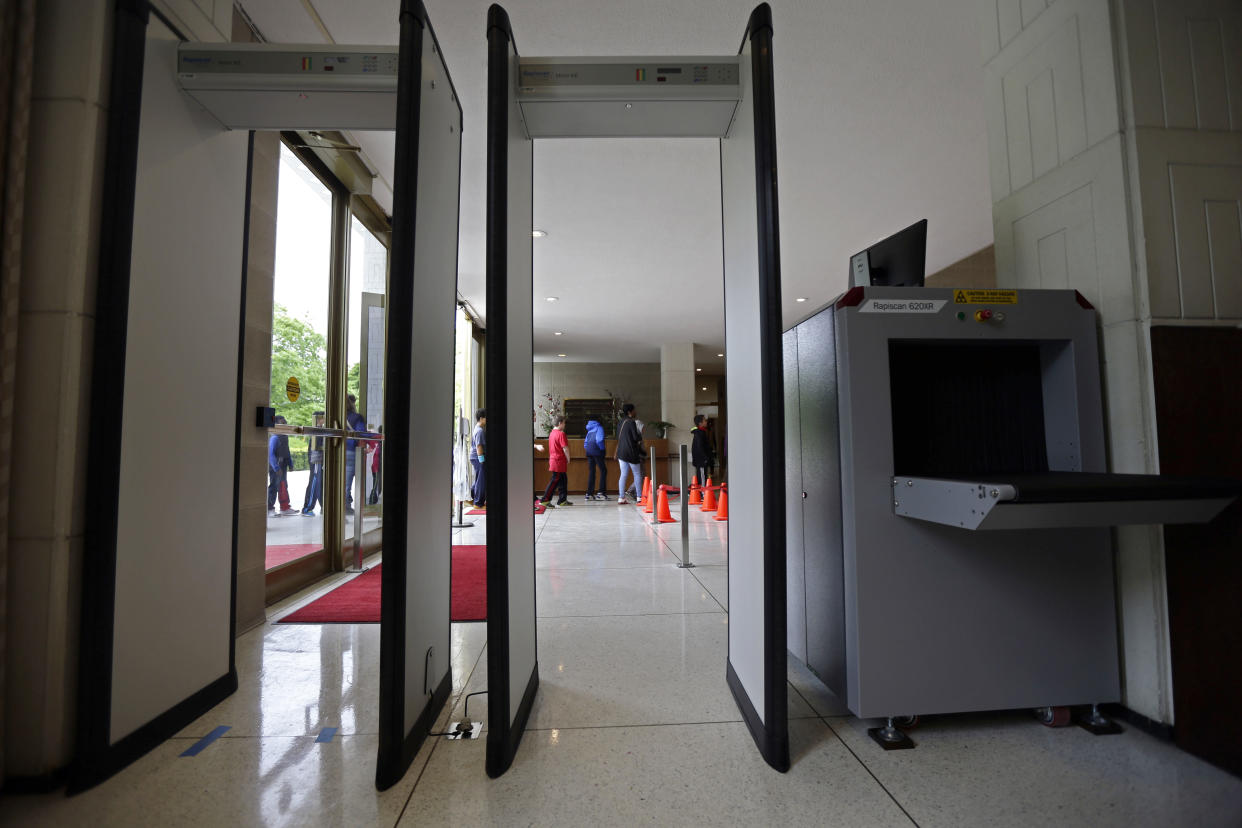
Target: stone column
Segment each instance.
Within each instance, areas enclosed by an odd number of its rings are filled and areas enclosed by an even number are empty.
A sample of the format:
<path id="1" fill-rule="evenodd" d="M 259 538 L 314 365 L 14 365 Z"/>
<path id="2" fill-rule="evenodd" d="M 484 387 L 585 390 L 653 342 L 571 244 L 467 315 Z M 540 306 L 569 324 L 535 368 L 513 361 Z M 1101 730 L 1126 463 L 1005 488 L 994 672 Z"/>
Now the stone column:
<path id="1" fill-rule="evenodd" d="M 662 343 L 661 348 L 661 404 L 660 419 L 674 424 L 675 428 L 669 429 L 670 449 L 680 444 L 689 444 L 695 409 L 695 383 L 694 344 L 688 343 Z"/>

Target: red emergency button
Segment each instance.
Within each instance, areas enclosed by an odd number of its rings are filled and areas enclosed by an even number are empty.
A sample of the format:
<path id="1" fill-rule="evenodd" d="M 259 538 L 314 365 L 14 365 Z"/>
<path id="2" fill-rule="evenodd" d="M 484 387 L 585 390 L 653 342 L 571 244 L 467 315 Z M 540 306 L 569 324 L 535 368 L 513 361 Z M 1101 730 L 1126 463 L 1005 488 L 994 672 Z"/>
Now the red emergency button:
<path id="1" fill-rule="evenodd" d="M 992 310 L 988 309 L 981 309 L 976 311 L 974 316 L 976 320 L 981 322 L 991 320 L 994 314 Z"/>

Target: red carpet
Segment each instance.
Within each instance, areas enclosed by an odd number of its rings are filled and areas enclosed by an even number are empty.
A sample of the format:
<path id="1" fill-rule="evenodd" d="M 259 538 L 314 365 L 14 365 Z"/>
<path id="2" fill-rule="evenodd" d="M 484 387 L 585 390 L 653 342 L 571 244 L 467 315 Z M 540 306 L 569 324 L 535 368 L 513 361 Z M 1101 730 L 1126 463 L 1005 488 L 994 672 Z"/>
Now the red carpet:
<path id="1" fill-rule="evenodd" d="M 377 565 L 313 602 L 280 619 L 280 623 L 376 623 L 380 622 L 382 565 Z M 452 564 L 450 620 L 455 621 L 486 621 L 486 547 L 482 545 L 454 545 L 452 549 Z"/>
<path id="2" fill-rule="evenodd" d="M 323 544 L 288 544 L 284 545 L 271 545 L 266 547 L 265 560 L 265 569 L 269 570 L 275 567 L 318 551 L 323 548 Z"/>
<path id="3" fill-rule="evenodd" d="M 487 513 L 485 508 L 474 508 L 464 513 L 467 515 L 486 515 Z"/>

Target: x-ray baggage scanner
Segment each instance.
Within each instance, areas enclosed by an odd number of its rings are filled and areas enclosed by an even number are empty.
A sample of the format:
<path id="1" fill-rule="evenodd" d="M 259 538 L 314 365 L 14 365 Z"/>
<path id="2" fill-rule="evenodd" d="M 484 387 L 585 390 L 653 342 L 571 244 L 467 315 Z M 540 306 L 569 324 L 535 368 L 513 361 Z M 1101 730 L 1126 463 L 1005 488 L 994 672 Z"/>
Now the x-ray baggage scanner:
<path id="1" fill-rule="evenodd" d="M 979 291 L 854 287 L 830 306 L 785 333 L 789 647 L 861 718 L 1020 708 L 1052 708 L 1117 701 L 1120 691 L 1111 525 L 1210 521 L 1240 492 L 1238 482 L 1108 473 L 1095 312 L 1076 290 Z"/>

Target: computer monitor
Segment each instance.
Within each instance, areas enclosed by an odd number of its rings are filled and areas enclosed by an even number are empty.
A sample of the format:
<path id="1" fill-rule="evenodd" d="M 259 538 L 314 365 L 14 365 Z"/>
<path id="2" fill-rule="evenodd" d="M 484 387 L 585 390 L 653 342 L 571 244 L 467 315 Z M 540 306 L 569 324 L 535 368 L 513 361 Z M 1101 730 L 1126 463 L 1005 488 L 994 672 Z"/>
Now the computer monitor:
<path id="1" fill-rule="evenodd" d="M 923 219 L 891 236 L 852 256 L 850 262 L 850 286 L 895 286 L 924 287 L 927 219 Z"/>

